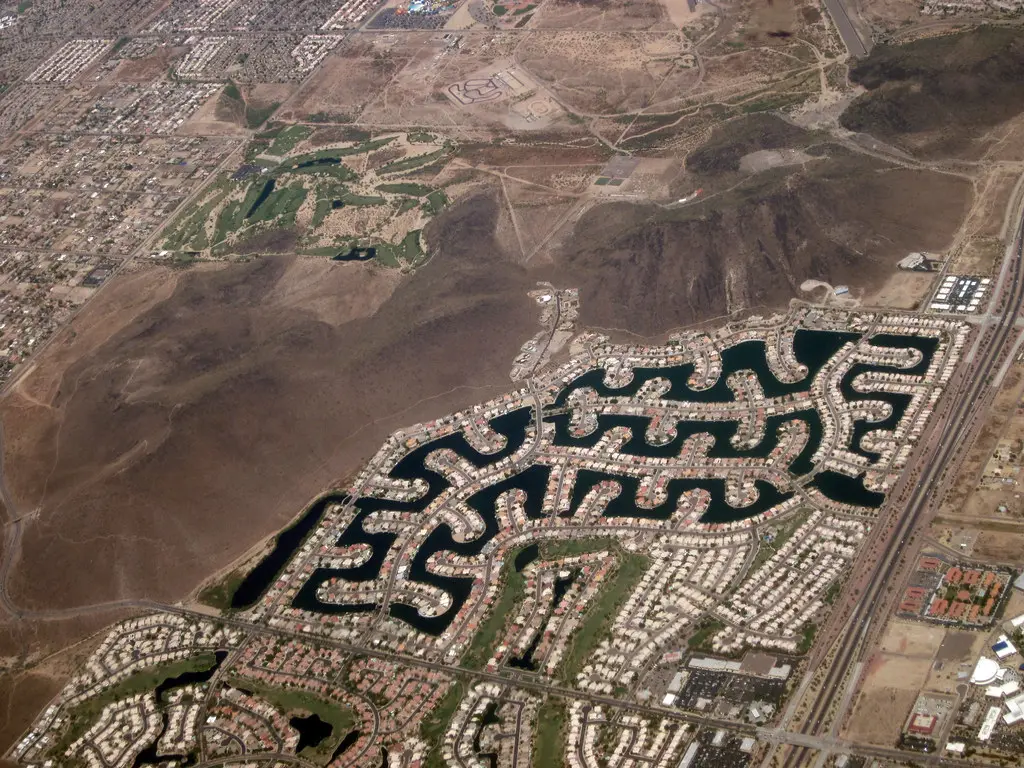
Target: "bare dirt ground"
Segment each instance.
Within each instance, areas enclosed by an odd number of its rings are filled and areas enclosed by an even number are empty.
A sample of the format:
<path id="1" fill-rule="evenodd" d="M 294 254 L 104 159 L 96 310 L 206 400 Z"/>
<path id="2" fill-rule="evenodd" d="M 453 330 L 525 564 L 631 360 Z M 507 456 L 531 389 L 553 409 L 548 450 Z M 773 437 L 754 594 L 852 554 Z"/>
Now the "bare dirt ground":
<path id="1" fill-rule="evenodd" d="M 903 690 L 919 690 L 925 683 L 931 664 L 931 658 L 911 656 L 901 653 L 896 654 L 880 653 L 871 661 L 867 679 L 863 689 L 869 692 L 878 688 L 893 688 Z"/>
<path id="2" fill-rule="evenodd" d="M 909 657 L 932 659 L 943 641 L 945 633 L 942 627 L 898 620 L 894 620 L 890 624 L 881 642 L 881 649 L 886 652 Z"/>
<path id="3" fill-rule="evenodd" d="M 350 37 L 332 54 L 295 96 L 280 115 L 284 119 L 304 120 L 312 116 L 319 116 L 334 122 L 350 122 L 356 120 L 366 106 L 401 70 L 409 61 L 414 48 L 399 48 L 376 35 L 373 39 Z"/>
<path id="4" fill-rule="evenodd" d="M 1024 58 L 1024 40 L 1016 28 L 986 27 L 956 35 L 925 37 L 903 46 L 877 47 L 869 59 L 862 60 L 851 68 L 850 80 L 868 89 L 856 99 L 841 118 L 842 125 L 850 130 L 864 132 L 923 157 L 944 157 L 979 158 L 1006 142 L 993 129 L 1019 115 L 1024 107 L 1024 97 L 1019 88 L 1019 74 Z"/>
<path id="5" fill-rule="evenodd" d="M 656 101 L 671 100 L 686 94 L 699 84 L 701 73 L 695 66 L 682 66 L 683 57 L 690 49 L 689 41 L 681 33 L 625 32 L 585 32 L 565 31 L 530 35 L 516 50 L 517 59 L 524 69 L 545 84 L 560 101 L 581 114 L 614 114 L 647 107 Z"/>
<path id="6" fill-rule="evenodd" d="M 898 738 L 904 723 L 917 696 L 918 691 L 886 686 L 879 686 L 859 695 L 854 711 L 844 735 L 851 741 L 858 743 L 893 746 Z"/>
<path id="7" fill-rule="evenodd" d="M 178 132 L 183 135 L 218 136 L 238 136 L 243 134 L 244 130 L 241 125 L 244 120 L 243 116 L 226 113 L 221 106 L 221 98 L 220 94 L 214 94 L 180 127 Z"/>
<path id="8" fill-rule="evenodd" d="M 935 658 L 943 662 L 956 661 L 962 661 L 970 658 L 978 639 L 978 634 L 969 632 L 947 631 Z"/>
<path id="9" fill-rule="evenodd" d="M 900 271 L 895 271 L 876 292 L 864 295 L 861 302 L 863 306 L 892 308 L 897 309 L 916 309 L 927 299 L 931 292 L 935 278 L 935 274 Z"/>
<path id="10" fill-rule="evenodd" d="M 955 694 L 958 686 L 965 682 L 958 677 L 960 672 L 972 666 L 982 652 L 989 634 L 987 631 L 968 632 L 953 630 L 947 630 L 943 642 L 937 652 L 934 663 L 924 687 L 927 691 L 951 695 Z"/>
<path id="11" fill-rule="evenodd" d="M 260 83 L 249 86 L 246 90 L 245 97 L 248 104 L 255 108 L 265 108 L 275 104 L 280 105 L 286 103 L 296 91 L 296 86 L 291 83 Z"/>
<path id="12" fill-rule="evenodd" d="M 793 0 L 774 0 L 774 2 L 754 5 L 744 32 L 746 39 L 752 42 L 767 42 L 784 39 L 798 30 L 799 24 L 797 5 Z"/>
<path id="13" fill-rule="evenodd" d="M 641 0 L 629 3 L 621 3 L 605 0 L 590 3 L 583 0 L 547 0 L 537 12 L 531 25 L 535 29 L 633 30 L 666 29 L 672 27 L 667 12 L 660 0 Z"/>
<path id="14" fill-rule="evenodd" d="M 278 258 L 175 272 L 154 267 L 119 278 L 98 296 L 0 404 L 5 431 L 5 467 L 18 516 L 30 513 L 8 589 L 21 608 L 72 609 L 133 597 L 176 601 L 280 527 L 317 492 L 356 469 L 392 429 L 465 406 L 507 389 L 507 366 L 536 325 L 535 307 L 524 295 L 541 279 L 582 288 L 585 323 L 655 334 L 710 318 L 742 305 L 785 305 L 807 274 L 843 275 L 844 268 L 864 273 L 864 264 L 814 224 L 823 215 L 806 207 L 810 199 L 843 218 L 848 237 L 873 226 L 902 250 L 908 242 L 947 236 L 933 222 L 955 220 L 967 189 L 945 179 L 901 170 L 878 174 L 872 164 L 827 170 L 862 180 L 839 195 L 824 192 L 824 177 L 755 177 L 770 184 L 681 214 L 626 203 L 606 203 L 563 225 L 567 244 L 522 267 L 521 234 L 532 244 L 553 226 L 548 204 L 576 199 L 511 179 L 507 194 L 493 171 L 515 157 L 524 166 L 543 166 L 560 156 L 574 179 L 583 165 L 590 174 L 608 157 L 607 149 L 586 141 L 574 149 L 469 145 L 462 156 L 492 169 L 469 174 L 492 192 L 457 205 L 432 223 L 427 235 L 436 255 L 412 277 L 361 265 Z M 29 619 L 18 632 L 33 654 L 48 654 L 78 635 L 52 635 L 52 625 Z M 785 239 L 770 248 L 771 265 L 748 259 L 748 240 L 783 215 L 787 221 Z M 918 185 L 928 185 L 931 204 L 916 208 L 923 221 L 883 211 L 892 199 L 915 198 Z M 790 240 L 818 245 L 801 249 L 815 258 L 803 262 L 787 249 Z M 754 285 L 764 291 L 753 299 L 740 295 Z M 865 199 L 877 200 L 882 210 L 862 207 Z M 793 275 L 773 284 L 769 275 Z"/>
<path id="15" fill-rule="evenodd" d="M 673 30 L 661 1 L 580 3 L 549 0 L 524 32 L 467 32 L 459 52 L 448 51 L 443 32 L 352 36 L 283 108 L 282 116 L 376 129 L 395 123 L 430 128 L 460 140 L 459 159 L 443 173 L 464 191 L 488 190 L 459 201 L 427 229 L 433 258 L 409 277 L 369 266 L 283 257 L 176 272 L 153 267 L 116 278 L 0 402 L 7 480 L 25 531 L 8 585 L 13 600 L 24 608 L 69 609 L 69 618 L 47 621 L 37 617 L 0 625 L 0 646 L 10 673 L 0 680 L 0 711 L 8 695 L 8 738 L 56 687 L 62 667 L 30 664 L 85 637 L 114 617 L 84 610 L 119 598 L 183 599 L 211 574 L 234 562 L 289 520 L 314 494 L 356 470 L 393 429 L 443 414 L 508 389 L 507 370 L 521 343 L 536 332 L 536 307 L 525 295 L 541 279 L 582 289 L 582 325 L 648 336 L 737 313 L 784 307 L 806 279 L 851 286 L 856 295 L 899 304 L 913 301 L 920 284 L 893 272 L 896 261 L 910 251 L 947 249 L 979 189 L 961 177 L 889 164 L 789 126 L 784 132 L 738 116 L 699 167 L 683 166 L 685 153 L 703 144 L 724 115 L 776 108 L 767 90 L 780 84 L 810 94 L 824 77 L 810 44 L 769 33 L 791 32 L 821 44 L 824 24 L 809 6 L 750 7 L 714 29 L 698 66 L 689 49 L 696 29 Z M 932 634 L 902 629 L 870 674 L 851 727 L 889 744 L 927 673 Z M 573 116 L 525 136 L 507 131 L 508 103 L 457 108 L 441 90 L 498 62 L 524 71 L 573 108 L 603 117 Z M 590 197 L 589 185 L 620 141 L 649 162 L 621 191 L 642 191 L 635 201 Z M 738 167 L 743 154 L 759 150 L 806 149 L 817 144 L 820 160 L 744 174 Z M 214 96 L 184 131 L 243 134 L 238 115 L 226 114 Z M 691 114 L 620 116 L 616 110 L 669 111 L 697 98 L 708 105 Z M 1011 157 L 1018 136 L 1007 130 L 986 144 Z M 704 189 L 693 205 L 673 207 L 671 200 Z M 285 100 L 289 92 L 264 89 L 263 102 Z"/>
<path id="16" fill-rule="evenodd" d="M 1005 246 L 1000 240 L 994 237 L 979 238 L 975 237 L 967 241 L 953 256 L 949 266 L 949 273 L 957 274 L 991 275 L 995 273 L 1001 261 Z"/>
<path id="17" fill-rule="evenodd" d="M 983 560 L 998 562 L 1019 564 L 1021 560 L 1021 554 L 1024 550 L 1024 533 L 1015 533 L 1002 530 L 985 530 L 980 532 L 972 554 Z"/>
<path id="18" fill-rule="evenodd" d="M 706 16 L 713 12 L 711 6 L 707 4 L 698 4 L 695 10 L 691 11 L 688 0 L 662 0 L 665 9 L 669 19 L 672 24 L 677 27 L 682 27 L 696 23 L 702 20 L 702 17 Z"/>
<path id="19" fill-rule="evenodd" d="M 325 262 L 272 259 L 179 275 L 170 295 L 132 316 L 123 311 L 113 313 L 129 321 L 86 355 L 53 356 L 64 375 L 54 374 L 48 354 L 0 408 L 7 434 L 19 436 L 5 446 L 5 465 L 19 510 L 37 510 L 23 537 L 21 558 L 8 583 L 12 596 L 22 607 L 73 607 L 138 595 L 171 601 L 190 591 L 209 571 L 232 560 L 288 520 L 312 495 L 358 466 L 393 428 L 473 402 L 507 387 L 505 372 L 518 347 L 535 330 L 535 309 L 524 294 L 533 284 L 490 244 L 487 226 L 461 218 L 433 235 L 450 244 L 411 280 L 399 281 L 391 271 Z M 491 202 L 476 203 L 471 218 L 492 219 Z M 105 301 L 98 301 L 82 321 L 103 310 Z M 48 566 L 56 559 L 64 564 L 57 573 Z"/>
<path id="20" fill-rule="evenodd" d="M 368 125 L 400 124 L 442 127 L 460 137 L 472 134 L 468 129 L 478 126 L 500 126 L 508 108 L 507 101 L 457 108 L 443 93 L 444 88 L 480 74 L 480 70 L 496 62 L 510 62 L 519 36 L 509 33 L 485 33 L 470 32 L 465 34 L 459 53 L 449 53 L 442 35 L 432 34 L 411 37 L 407 50 L 408 60 L 373 96 L 365 100 L 365 107 L 356 115 L 356 122 Z"/>
<path id="21" fill-rule="evenodd" d="M 144 58 L 132 60 L 126 60 L 119 64 L 114 76 L 117 81 L 131 83 L 148 83 L 158 79 L 165 74 L 175 58 L 182 53 L 184 49 L 177 49 L 169 47 L 159 47 L 152 55 Z"/>
<path id="22" fill-rule="evenodd" d="M 615 202 L 591 208 L 579 219 L 562 253 L 542 258 L 552 266 L 546 277 L 556 284 L 580 285 L 583 322 L 604 328 L 626 328 L 648 335 L 733 312 L 776 306 L 800 294 L 799 285 L 808 278 L 867 292 L 875 291 L 893 273 L 895 261 L 916 247 L 942 248 L 950 239 L 967 206 L 970 186 L 947 176 L 900 170 L 877 174 L 872 163 L 859 160 L 816 164 L 786 177 L 784 186 L 764 173 L 698 205 L 669 209 Z M 899 199 L 921 198 L 926 187 L 931 208 L 893 215 Z M 703 179 L 698 175 L 688 188 L 701 186 Z M 841 175 L 843 186 L 826 182 Z M 935 222 L 947 222 L 946 228 L 938 229 Z M 737 197 L 747 202 L 735 207 Z"/>
<path id="23" fill-rule="evenodd" d="M 959 681 L 960 662 L 976 658 L 988 633 L 950 630 L 940 626 L 892 618 L 874 656 L 871 660 L 851 718 L 847 726 L 846 736 L 856 742 L 893 745 L 916 697 L 922 691 L 954 695 Z"/>
<path id="24" fill-rule="evenodd" d="M 858 0 L 857 5 L 862 17 L 874 28 L 883 30 L 896 29 L 909 24 L 921 22 L 932 18 L 921 13 L 922 4 L 914 0 Z"/>
<path id="25" fill-rule="evenodd" d="M 980 520 L 1024 522 L 1024 506 L 1016 483 L 989 488 L 979 489 L 983 473 L 1002 437 L 1012 428 L 1012 436 L 1024 435 L 1024 414 L 1018 413 L 1020 400 L 1024 392 L 1024 367 L 1016 364 L 1009 369 L 984 423 L 970 449 L 958 475 L 953 481 L 940 509 L 940 518 L 951 523 Z M 996 508 L 1004 502 L 1010 508 L 1003 514 Z"/>

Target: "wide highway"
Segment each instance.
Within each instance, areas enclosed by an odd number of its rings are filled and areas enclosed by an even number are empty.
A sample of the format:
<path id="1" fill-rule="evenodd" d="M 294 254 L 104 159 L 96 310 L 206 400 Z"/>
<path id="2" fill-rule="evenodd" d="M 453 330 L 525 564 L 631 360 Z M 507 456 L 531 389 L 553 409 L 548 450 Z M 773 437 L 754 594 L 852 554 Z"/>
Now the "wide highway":
<path id="1" fill-rule="evenodd" d="M 895 510 L 890 513 L 899 515 L 885 551 L 871 571 L 869 584 L 856 604 L 823 682 L 818 688 L 799 732 L 819 737 L 828 725 L 828 714 L 834 698 L 842 693 L 844 679 L 852 669 L 863 642 L 869 635 L 873 612 L 880 606 L 888 606 L 884 594 L 908 545 L 908 537 L 923 520 L 939 476 L 955 462 L 957 453 L 966 449 L 965 440 L 976 420 L 988 407 L 988 395 L 1003 354 L 1012 344 L 1016 330 L 1015 322 L 1024 304 L 1024 216 L 1022 216 L 1013 243 L 1009 249 L 992 305 L 999 311 L 995 326 L 980 326 L 980 355 L 966 361 L 970 366 L 956 395 L 958 400 L 949 418 L 936 426 L 923 454 L 917 459 L 922 471 L 904 512 Z M 784 764 L 785 768 L 798 768 L 810 764 L 809 746 L 791 749 Z M 857 681 L 851 678 L 847 683 L 854 686 Z"/>

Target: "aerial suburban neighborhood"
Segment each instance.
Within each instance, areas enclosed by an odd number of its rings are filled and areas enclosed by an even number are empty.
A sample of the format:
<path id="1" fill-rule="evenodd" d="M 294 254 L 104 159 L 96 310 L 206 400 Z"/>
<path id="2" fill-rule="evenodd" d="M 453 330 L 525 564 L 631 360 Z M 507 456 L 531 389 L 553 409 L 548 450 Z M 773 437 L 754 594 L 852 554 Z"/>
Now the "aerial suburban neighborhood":
<path id="1" fill-rule="evenodd" d="M 262 754 L 295 754 L 332 765 L 377 765 L 380 749 L 403 763 L 472 764 L 491 753 L 504 765 L 530 765 L 530 743 L 563 744 L 578 765 L 634 752 L 657 764 L 746 764 L 760 733 L 779 722 L 817 633 L 836 606 L 836 597 L 962 355 L 970 327 L 958 318 L 808 308 L 670 337 L 665 345 L 617 345 L 594 333 L 575 338 L 572 360 L 531 376 L 527 385 L 471 409 L 395 432 L 346 489 L 315 500 L 237 587 L 220 617 L 183 609 L 119 625 L 11 754 L 26 765 L 128 764 L 158 743 L 160 755 L 204 753 L 207 760 Z M 898 609 L 918 620 L 988 627 L 1012 588 L 1010 575 L 928 555 Z M 1005 723 L 1021 717 L 1016 673 L 981 654 L 970 678 L 983 702 L 1005 701 Z M 943 733 L 956 750 L 949 703 L 943 712 L 923 704 L 908 728 L 908 738 Z M 89 706 L 100 710 L 99 720 L 80 736 L 72 726 Z M 138 690 L 139 670 L 161 670 L 155 690 Z M 1001 659 L 1018 653 L 1005 634 L 993 647 Z M 312 714 L 287 719 L 289 703 Z M 704 742 L 709 717 L 718 730 Z M 989 739 L 994 722 L 975 738 Z"/>
<path id="2" fill-rule="evenodd" d="M 1024 730 L 1024 0 L 0 0 L 0 761 L 28 768 L 975 768 L 1023 764 Z"/>

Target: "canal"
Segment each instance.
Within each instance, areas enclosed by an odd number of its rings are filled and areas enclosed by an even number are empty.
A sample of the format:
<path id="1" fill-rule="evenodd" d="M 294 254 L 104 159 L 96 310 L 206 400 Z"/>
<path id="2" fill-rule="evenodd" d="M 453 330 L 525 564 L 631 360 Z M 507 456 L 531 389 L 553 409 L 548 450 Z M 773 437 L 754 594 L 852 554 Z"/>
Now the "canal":
<path id="1" fill-rule="evenodd" d="M 357 514 L 336 541 L 337 546 L 368 545 L 372 555 L 358 567 L 316 569 L 296 594 L 292 606 L 313 612 L 336 614 L 380 610 L 377 603 L 326 603 L 317 596 L 322 585 L 336 578 L 353 584 L 377 579 L 397 533 L 366 531 L 364 522 L 377 511 L 422 512 L 449 487 L 447 479 L 425 465 L 428 454 L 447 448 L 477 468 L 484 468 L 516 453 L 522 446 L 534 413 L 525 406 L 491 421 L 490 427 L 505 439 L 502 449 L 492 454 L 480 453 L 458 432 L 417 447 L 401 458 L 388 475 L 393 479 L 425 482 L 428 491 L 418 500 L 399 502 L 367 497 L 356 500 Z M 671 382 L 665 399 L 713 404 L 734 402 L 736 397 L 725 381 L 732 373 L 751 370 L 768 398 L 808 391 L 816 375 L 845 344 L 859 340 L 858 334 L 800 330 L 794 334 L 794 355 L 808 370 L 799 382 L 780 382 L 768 365 L 764 341 L 742 342 L 722 351 L 722 370 L 715 383 L 706 389 L 691 389 L 692 364 L 663 368 L 637 368 L 631 381 L 619 389 L 606 386 L 604 369 L 591 369 L 570 382 L 556 398 L 556 407 L 564 403 L 571 392 L 589 386 L 602 396 L 634 395 L 644 383 L 659 376 Z M 423 615 L 412 605 L 392 601 L 389 613 L 420 631 L 436 636 L 445 632 L 472 592 L 472 579 L 429 572 L 427 563 L 439 554 L 476 557 L 499 532 L 497 500 L 508 491 L 523 491 L 526 518 L 536 520 L 543 518 L 542 502 L 551 478 L 552 467 L 537 462 L 496 484 L 481 489 L 465 501 L 483 521 L 483 531 L 469 541 L 457 541 L 450 525 L 444 521 L 431 530 L 409 563 L 408 580 L 432 585 L 450 596 L 450 605 L 437 615 Z M 544 417 L 555 428 L 554 445 L 592 448 L 611 428 L 628 427 L 633 435 L 620 449 L 626 454 L 647 458 L 677 457 L 686 440 L 704 432 L 710 435 L 708 459 L 765 459 L 779 446 L 780 430 L 791 421 L 806 425 L 806 441 L 783 468 L 796 478 L 814 470 L 813 456 L 821 445 L 824 430 L 818 411 L 807 409 L 766 418 L 763 438 L 751 447 L 736 447 L 732 441 L 741 427 L 740 421 L 692 420 L 678 422 L 674 439 L 663 445 L 651 445 L 645 440 L 649 417 L 599 414 L 597 428 L 580 438 L 570 435 L 568 413 Z M 636 505 L 640 478 L 580 468 L 565 517 L 574 515 L 589 492 L 602 482 L 615 481 L 622 491 L 609 501 L 602 514 L 625 525 L 635 519 L 668 520 L 684 494 L 705 491 L 709 502 L 701 517 L 702 523 L 727 523 L 760 515 L 794 496 L 761 479 L 755 482 L 756 498 L 745 507 L 732 507 L 726 500 L 726 480 L 710 478 L 668 480 L 663 502 L 649 509 Z M 856 376 L 875 371 L 922 375 L 931 363 L 938 341 L 933 339 L 878 334 L 869 340 L 876 346 L 919 349 L 922 360 L 908 369 L 886 364 L 854 364 L 840 382 L 840 391 L 849 402 L 872 400 L 890 403 L 893 413 L 882 422 L 856 421 L 848 449 L 873 461 L 878 456 L 860 447 L 863 436 L 873 429 L 892 429 L 902 418 L 911 400 L 908 395 L 879 392 L 857 393 L 851 385 Z M 273 552 L 247 579 L 235 596 L 237 605 L 249 605 L 259 598 L 320 518 L 330 498 L 324 498 L 280 537 Z M 809 484 L 833 501 L 865 507 L 879 507 L 885 496 L 865 488 L 863 475 L 853 478 L 831 471 L 820 471 Z"/>

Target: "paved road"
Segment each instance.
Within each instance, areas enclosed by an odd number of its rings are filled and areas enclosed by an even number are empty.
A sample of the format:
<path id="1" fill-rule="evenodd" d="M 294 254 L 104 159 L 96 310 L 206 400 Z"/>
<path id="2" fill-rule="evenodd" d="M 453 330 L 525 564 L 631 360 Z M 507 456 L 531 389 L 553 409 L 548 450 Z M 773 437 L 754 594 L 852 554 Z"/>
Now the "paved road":
<path id="1" fill-rule="evenodd" d="M 1023 215 L 1014 240 L 1008 251 L 994 294 L 994 304 L 999 305 L 1006 299 L 1005 310 L 992 327 L 979 329 L 980 343 L 984 345 L 978 363 L 971 368 L 958 392 L 958 404 L 945 424 L 949 425 L 930 438 L 926 468 L 915 486 L 906 510 L 896 524 L 894 532 L 871 573 L 870 584 L 858 602 L 826 676 L 813 701 L 801 731 L 808 735 L 817 736 L 828 729 L 828 714 L 836 694 L 841 694 L 844 685 L 856 685 L 856 679 L 846 679 L 858 659 L 858 653 L 866 648 L 875 611 L 890 604 L 885 595 L 902 556 L 908 548 L 908 538 L 938 495 L 932 493 L 939 484 L 940 476 L 969 441 L 968 437 L 978 425 L 978 419 L 987 410 L 990 391 L 990 378 L 1005 351 L 1014 347 L 1014 322 L 1024 303 L 1024 217 Z M 808 757 L 805 747 L 791 751 L 784 765 L 788 768 L 804 765 Z M 841 712 L 834 717 L 838 724 L 843 717 Z"/>
<path id="2" fill-rule="evenodd" d="M 824 4 L 830 16 L 835 24 L 844 43 L 851 56 L 858 58 L 867 56 L 869 49 L 856 30 L 843 0 L 824 0 Z"/>
<path id="3" fill-rule="evenodd" d="M 830 749 L 863 756 L 892 760 L 907 760 L 908 753 L 888 748 L 856 745 L 828 736 L 816 736 L 781 730 L 759 728 L 748 724 L 625 700 L 610 696 L 592 694 L 548 680 L 503 672 L 494 673 L 430 661 L 414 656 L 334 640 L 330 638 L 313 636 L 296 631 L 254 623 L 227 616 L 216 618 L 175 605 L 161 605 L 141 600 L 138 606 L 206 621 L 215 620 L 225 625 L 237 628 L 251 635 L 267 635 L 333 648 L 359 656 L 382 659 L 406 666 L 430 670 L 479 682 L 491 682 L 561 699 L 576 700 L 635 713 L 645 717 L 660 718 L 706 727 L 725 729 L 737 735 L 754 737 L 816 749 Z M 958 768 L 977 768 L 971 761 L 944 760 L 943 765 Z"/>

